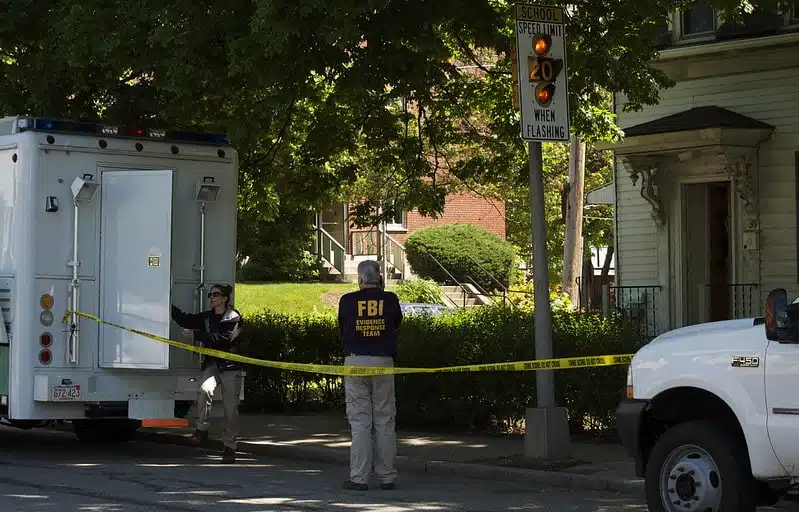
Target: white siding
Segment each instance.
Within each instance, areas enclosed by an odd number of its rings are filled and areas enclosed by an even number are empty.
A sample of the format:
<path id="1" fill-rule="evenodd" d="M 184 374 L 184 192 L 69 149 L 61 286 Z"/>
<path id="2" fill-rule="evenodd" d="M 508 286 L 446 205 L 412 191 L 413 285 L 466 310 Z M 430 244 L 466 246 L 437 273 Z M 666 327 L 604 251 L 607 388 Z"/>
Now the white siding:
<path id="1" fill-rule="evenodd" d="M 761 302 L 773 287 L 785 287 L 791 297 L 799 294 L 797 279 L 795 171 L 795 151 L 799 150 L 799 103 L 796 99 L 797 84 L 799 80 L 799 66 L 780 70 L 705 78 L 677 83 L 675 87 L 661 92 L 660 105 L 638 112 L 622 113 L 625 98 L 621 95 L 617 96 L 616 103 L 620 127 L 625 128 L 699 106 L 716 105 L 776 126 L 771 139 L 762 145 L 759 156 L 759 192 L 761 232 L 760 238 L 761 258 Z M 620 285 L 649 285 L 657 282 L 659 264 L 668 264 L 658 260 L 658 234 L 654 223 L 649 214 L 649 206 L 640 196 L 639 188 L 634 187 L 623 167 L 617 165 L 617 244 Z M 664 287 L 670 283 L 660 282 Z"/>

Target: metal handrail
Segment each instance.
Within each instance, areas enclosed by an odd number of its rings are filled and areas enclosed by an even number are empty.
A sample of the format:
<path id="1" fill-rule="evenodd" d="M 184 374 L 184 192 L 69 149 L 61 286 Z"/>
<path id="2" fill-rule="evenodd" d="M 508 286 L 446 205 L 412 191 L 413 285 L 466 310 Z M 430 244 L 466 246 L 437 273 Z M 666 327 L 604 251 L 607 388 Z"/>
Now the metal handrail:
<path id="1" fill-rule="evenodd" d="M 477 265 L 480 270 L 481 270 L 492 279 L 495 283 L 499 285 L 504 292 L 508 292 L 508 288 L 504 285 L 498 280 L 477 261 L 469 255 L 466 256 Z"/>
<path id="2" fill-rule="evenodd" d="M 471 276 L 467 275 L 467 279 L 472 282 L 472 283 L 478 290 L 482 295 L 489 297 L 495 297 L 499 294 L 489 293 L 472 278 Z M 503 305 L 507 303 L 506 293 L 503 289 L 502 299 L 503 297 Z M 515 308 L 513 301 L 509 301 L 512 309 Z"/>
<path id="3" fill-rule="evenodd" d="M 322 234 L 324 235 L 339 248 L 344 251 L 346 251 L 346 248 L 339 242 L 328 232 L 323 228 L 319 226 L 314 227 Z"/>
<path id="4" fill-rule="evenodd" d="M 482 295 L 490 296 L 492 294 L 490 294 L 482 287 L 469 275 L 465 276 L 475 287 Z"/>
<path id="5" fill-rule="evenodd" d="M 378 234 L 383 233 L 385 236 L 387 241 L 395 246 L 401 250 L 403 255 L 403 261 L 406 250 L 403 244 L 402 244 L 391 236 L 387 231 L 382 229 L 380 223 L 379 225 L 374 226 Z M 391 265 L 394 269 L 400 271 L 404 278 L 406 271 L 405 266 L 406 266 L 404 261 L 401 269 L 395 264 L 388 260 L 387 255 L 388 251 L 386 249 L 386 263 Z M 380 246 L 380 242 L 378 241 L 378 247 Z"/>
<path id="6" fill-rule="evenodd" d="M 387 231 L 383 231 L 385 234 L 387 239 L 393 243 L 397 246 L 402 250 L 405 251 L 406 249 L 403 244 L 402 244 L 398 241 L 389 235 Z M 377 229 L 378 231 L 382 231 L 380 227 L 378 225 Z"/>
<path id="7" fill-rule="evenodd" d="M 433 255 L 429 253 L 424 253 L 428 256 L 433 259 L 440 268 L 462 289 L 463 293 L 463 307 L 465 308 L 466 299 L 466 295 L 472 293 L 468 289 L 449 272 Z"/>
<path id="8" fill-rule="evenodd" d="M 314 252 L 316 257 L 322 258 L 332 264 L 337 271 L 343 274 L 345 270 L 345 265 L 344 261 L 346 256 L 346 248 L 328 232 L 321 226 L 321 222 L 316 219 L 313 226 L 316 232 Z M 327 254 L 324 246 L 326 242 L 330 244 L 330 253 Z M 341 260 L 338 264 L 336 260 Z"/>

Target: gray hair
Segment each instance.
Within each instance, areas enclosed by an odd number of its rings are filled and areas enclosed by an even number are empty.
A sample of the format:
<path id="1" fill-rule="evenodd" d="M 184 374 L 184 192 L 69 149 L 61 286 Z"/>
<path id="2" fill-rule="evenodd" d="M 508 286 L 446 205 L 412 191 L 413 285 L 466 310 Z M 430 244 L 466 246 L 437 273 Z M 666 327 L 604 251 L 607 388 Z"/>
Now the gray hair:
<path id="1" fill-rule="evenodd" d="M 357 270 L 361 284 L 365 284 L 378 285 L 380 282 L 381 272 L 379 262 L 372 260 L 366 260 L 359 263 Z"/>

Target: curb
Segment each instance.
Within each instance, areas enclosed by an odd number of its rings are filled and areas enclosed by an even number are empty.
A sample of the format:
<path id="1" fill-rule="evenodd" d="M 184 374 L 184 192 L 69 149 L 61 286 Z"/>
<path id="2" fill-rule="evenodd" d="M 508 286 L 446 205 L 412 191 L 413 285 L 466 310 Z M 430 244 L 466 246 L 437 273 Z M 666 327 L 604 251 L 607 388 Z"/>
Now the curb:
<path id="1" fill-rule="evenodd" d="M 547 485 L 558 488 L 614 492 L 641 497 L 644 491 L 643 479 L 631 478 L 611 478 L 562 472 L 497 466 L 492 465 L 433 460 L 398 456 L 396 461 L 397 469 L 414 472 L 521 483 Z M 330 462 L 345 464 L 349 464 L 349 453 L 336 451 L 326 448 L 290 445 L 267 441 L 252 442 L 239 441 L 237 451 L 294 460 Z M 135 437 L 137 441 L 165 444 L 191 445 L 189 435 L 164 432 L 148 432 L 140 430 Z M 222 450 L 222 442 L 214 439 L 209 444 L 211 448 Z"/>

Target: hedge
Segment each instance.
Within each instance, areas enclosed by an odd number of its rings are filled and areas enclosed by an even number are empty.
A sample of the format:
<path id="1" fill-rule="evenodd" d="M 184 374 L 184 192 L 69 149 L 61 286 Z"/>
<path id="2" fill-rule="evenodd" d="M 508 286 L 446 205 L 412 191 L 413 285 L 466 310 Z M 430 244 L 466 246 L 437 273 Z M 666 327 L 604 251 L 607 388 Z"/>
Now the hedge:
<path id="1" fill-rule="evenodd" d="M 472 284 L 472 280 L 488 291 L 499 290 L 498 281 L 505 287 L 509 287 L 517 267 L 517 256 L 514 247 L 508 242 L 482 227 L 468 224 L 445 224 L 422 229 L 409 236 L 405 242 L 407 259 L 414 273 L 420 277 L 431 279 L 437 282 L 454 284 L 450 274 L 459 282 Z"/>
<path id="2" fill-rule="evenodd" d="M 526 407 L 536 406 L 535 372 L 485 372 L 400 375 L 396 377 L 398 427 L 496 430 L 507 431 L 523 420 Z M 532 312 L 500 306 L 483 306 L 440 317 L 407 317 L 400 331 L 397 366 L 434 367 L 534 359 L 534 325 Z M 266 313 L 245 318 L 248 333 L 243 351 L 248 355 L 262 359 L 306 363 L 342 364 L 343 359 L 334 316 L 295 316 Z M 241 409 L 245 412 L 303 412 L 343 408 L 343 396 L 340 378 L 312 373 L 286 371 L 253 366 L 247 369 L 245 396 Z M 614 429 L 614 411 L 623 393 L 626 377 L 626 366 L 615 366 L 555 371 L 556 401 L 568 409 L 572 431 Z M 555 357 L 588 356 L 635 352 L 641 341 L 633 329 L 616 317 L 605 319 L 596 314 L 567 311 L 553 311 L 553 343 Z"/>
<path id="3" fill-rule="evenodd" d="M 442 289 L 435 281 L 428 279 L 408 279 L 389 289 L 396 294 L 401 302 L 406 303 L 416 303 L 435 304 L 444 305 L 444 295 Z"/>

